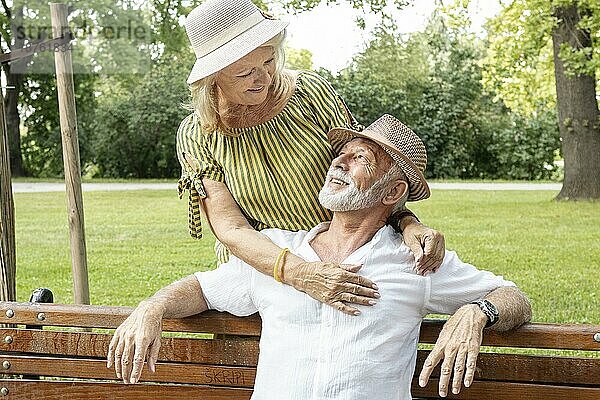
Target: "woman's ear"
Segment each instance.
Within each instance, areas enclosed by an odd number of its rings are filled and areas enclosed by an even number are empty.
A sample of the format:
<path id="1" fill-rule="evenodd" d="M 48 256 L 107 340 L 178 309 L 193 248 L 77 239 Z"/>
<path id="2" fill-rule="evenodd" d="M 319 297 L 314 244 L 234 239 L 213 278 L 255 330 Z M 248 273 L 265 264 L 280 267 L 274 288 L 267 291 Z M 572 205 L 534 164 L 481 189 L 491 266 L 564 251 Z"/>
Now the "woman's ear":
<path id="1" fill-rule="evenodd" d="M 404 197 L 408 190 L 408 183 L 401 179 L 396 179 L 392 184 L 385 197 L 383 198 L 382 203 L 385 205 L 394 205 L 400 201 Z"/>

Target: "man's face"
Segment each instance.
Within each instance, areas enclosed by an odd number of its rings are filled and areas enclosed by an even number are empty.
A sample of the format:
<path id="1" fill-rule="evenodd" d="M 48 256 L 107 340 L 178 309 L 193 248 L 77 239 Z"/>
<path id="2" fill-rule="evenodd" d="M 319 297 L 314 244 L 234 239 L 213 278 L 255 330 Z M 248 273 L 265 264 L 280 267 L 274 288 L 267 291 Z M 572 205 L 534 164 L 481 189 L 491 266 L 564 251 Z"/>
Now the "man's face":
<path id="1" fill-rule="evenodd" d="M 372 207 L 380 202 L 386 194 L 390 181 L 379 180 L 390 168 L 393 162 L 392 158 L 376 143 L 367 139 L 357 138 L 345 144 L 338 157 L 333 160 L 322 188 L 319 195 L 319 199 L 322 205 L 332 211 L 347 211 L 363 209 Z"/>

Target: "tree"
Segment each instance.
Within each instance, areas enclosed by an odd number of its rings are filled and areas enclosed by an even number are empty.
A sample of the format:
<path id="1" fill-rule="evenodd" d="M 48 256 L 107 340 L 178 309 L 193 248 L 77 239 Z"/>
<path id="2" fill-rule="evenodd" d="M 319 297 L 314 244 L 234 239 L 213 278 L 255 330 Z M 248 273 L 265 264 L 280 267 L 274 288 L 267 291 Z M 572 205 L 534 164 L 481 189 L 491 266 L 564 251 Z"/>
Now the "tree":
<path id="1" fill-rule="evenodd" d="M 489 22 L 490 55 L 486 63 L 487 73 L 485 77 L 486 85 L 494 90 L 514 111 L 530 115 L 555 106 L 558 110 L 558 120 L 565 166 L 565 177 L 562 189 L 556 199 L 600 199 L 600 116 L 596 94 L 596 75 L 600 67 L 600 51 L 598 29 L 600 25 L 600 3 L 592 0 L 515 0 L 509 2 L 498 16 Z"/>
<path id="2" fill-rule="evenodd" d="M 444 13 L 435 13 L 425 31 L 402 37 L 394 33 L 393 28 L 380 28 L 366 49 L 355 57 L 350 67 L 333 76 L 328 77 L 341 94 L 358 120 L 366 125 L 384 113 L 391 113 L 413 128 L 424 139 L 428 152 L 427 176 L 434 178 L 474 178 L 534 179 L 549 178 L 555 150 L 559 148 L 558 133 L 550 113 L 540 113 L 535 116 L 520 116 L 512 112 L 501 102 L 494 102 L 482 86 L 480 61 L 486 49 L 465 28 L 453 26 Z"/>

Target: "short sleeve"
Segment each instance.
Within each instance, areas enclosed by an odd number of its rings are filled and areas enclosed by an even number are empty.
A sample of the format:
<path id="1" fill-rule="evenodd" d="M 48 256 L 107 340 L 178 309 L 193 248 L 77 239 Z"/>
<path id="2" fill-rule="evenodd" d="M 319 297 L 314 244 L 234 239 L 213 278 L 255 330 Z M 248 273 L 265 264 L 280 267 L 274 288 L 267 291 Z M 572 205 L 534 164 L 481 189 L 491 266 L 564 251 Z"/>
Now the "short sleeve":
<path id="1" fill-rule="evenodd" d="M 314 72 L 303 72 L 299 83 L 300 89 L 306 97 L 307 102 L 310 106 L 310 114 L 315 123 L 321 127 L 325 133 L 334 128 L 341 127 L 352 129 L 357 131 L 361 131 L 365 128 L 357 122 L 342 98 L 334 89 L 330 83 Z"/>
<path id="2" fill-rule="evenodd" d="M 462 262 L 454 251 L 446 251 L 444 260 L 437 272 L 429 275 L 430 283 L 428 297 L 426 294 L 425 309 L 425 313 L 453 314 L 457 309 L 463 305 L 482 298 L 490 292 L 500 287 L 507 286 L 515 286 L 514 282 L 504 280 L 502 276 L 498 276 L 488 271 L 482 271 L 469 264 Z"/>
<path id="3" fill-rule="evenodd" d="M 195 116 L 192 114 L 182 121 L 179 127 L 177 134 L 176 146 L 178 159 L 182 168 L 182 173 L 178 185 L 179 198 L 183 198 L 184 191 L 189 190 L 189 232 L 192 237 L 198 239 L 202 237 L 200 202 L 207 196 L 202 181 L 203 178 L 224 182 L 224 175 L 222 169 L 213 157 L 206 144 L 206 139 L 201 132 Z"/>
<path id="4" fill-rule="evenodd" d="M 256 313 L 258 310 L 254 303 L 252 295 L 252 269 L 236 257 L 231 256 L 229 261 L 221 265 L 215 270 L 194 273 L 199 282 L 205 299 L 209 309 L 225 312 L 228 312 L 237 316 L 247 316 Z"/>

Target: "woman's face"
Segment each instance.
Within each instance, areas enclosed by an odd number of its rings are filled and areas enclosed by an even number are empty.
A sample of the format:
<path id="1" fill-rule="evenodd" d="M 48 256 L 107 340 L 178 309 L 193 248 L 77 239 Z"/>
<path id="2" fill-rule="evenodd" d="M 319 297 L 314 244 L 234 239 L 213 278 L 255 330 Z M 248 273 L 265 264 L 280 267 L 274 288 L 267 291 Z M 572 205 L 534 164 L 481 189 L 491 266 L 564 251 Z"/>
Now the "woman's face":
<path id="1" fill-rule="evenodd" d="M 218 72 L 215 79 L 215 83 L 219 89 L 218 94 L 231 103 L 241 105 L 256 105 L 260 104 L 266 100 L 268 91 L 273 79 L 275 70 L 274 49 L 272 46 L 264 46 L 254 50 L 239 60 Z"/>

